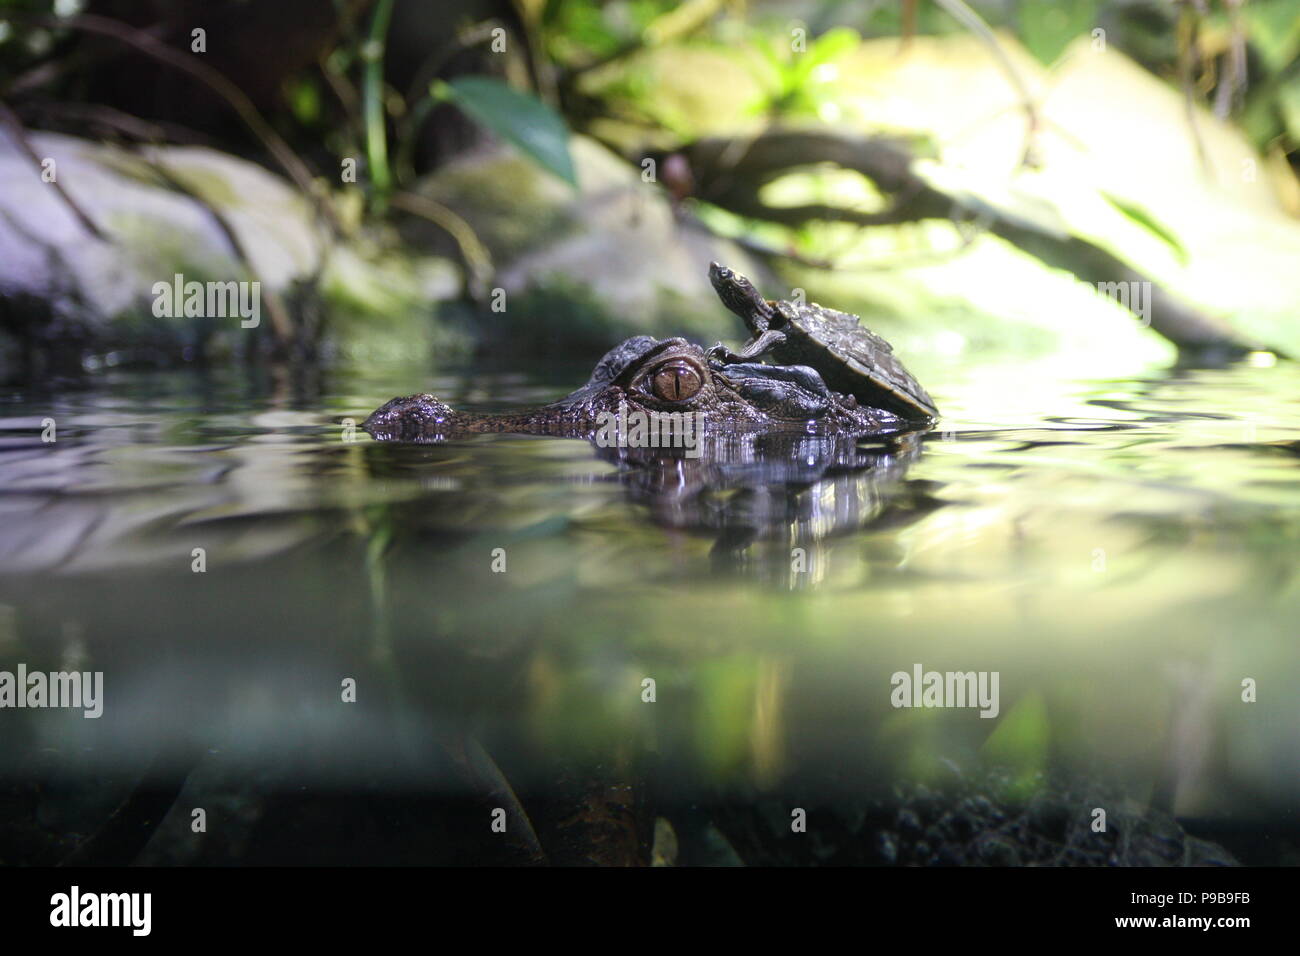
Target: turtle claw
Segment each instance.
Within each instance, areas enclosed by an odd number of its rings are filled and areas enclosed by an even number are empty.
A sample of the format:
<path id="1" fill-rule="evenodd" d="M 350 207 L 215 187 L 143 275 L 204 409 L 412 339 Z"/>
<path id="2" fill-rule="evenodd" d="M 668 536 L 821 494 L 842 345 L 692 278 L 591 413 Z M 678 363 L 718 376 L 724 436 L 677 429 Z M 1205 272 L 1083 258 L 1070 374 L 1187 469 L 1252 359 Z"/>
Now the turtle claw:
<path id="1" fill-rule="evenodd" d="M 706 350 L 705 354 L 707 359 L 711 365 L 724 365 L 733 362 L 737 360 L 731 350 L 720 341 Z"/>

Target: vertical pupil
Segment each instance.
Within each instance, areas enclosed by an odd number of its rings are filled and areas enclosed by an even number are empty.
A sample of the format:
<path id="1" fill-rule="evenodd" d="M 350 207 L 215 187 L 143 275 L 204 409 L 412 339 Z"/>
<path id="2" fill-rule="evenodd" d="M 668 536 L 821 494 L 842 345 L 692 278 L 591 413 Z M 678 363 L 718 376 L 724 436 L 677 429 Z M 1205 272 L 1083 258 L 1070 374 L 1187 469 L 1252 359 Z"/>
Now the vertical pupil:
<path id="1" fill-rule="evenodd" d="M 699 389 L 698 376 L 691 368 L 678 366 L 667 366 L 656 372 L 653 379 L 655 395 L 667 401 L 680 401 L 692 397 Z"/>

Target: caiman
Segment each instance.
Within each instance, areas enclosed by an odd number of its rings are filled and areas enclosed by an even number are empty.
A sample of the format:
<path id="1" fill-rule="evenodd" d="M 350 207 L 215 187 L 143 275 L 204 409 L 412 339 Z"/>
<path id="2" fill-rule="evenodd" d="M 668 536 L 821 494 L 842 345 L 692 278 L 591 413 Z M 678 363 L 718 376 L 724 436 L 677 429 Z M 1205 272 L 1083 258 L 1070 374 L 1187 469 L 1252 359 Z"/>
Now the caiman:
<path id="1" fill-rule="evenodd" d="M 917 430 L 917 424 L 891 411 L 861 403 L 854 395 L 832 391 L 817 370 L 803 365 L 777 366 L 743 362 L 712 362 L 704 349 L 681 338 L 658 339 L 638 335 L 616 346 L 598 362 L 588 382 L 558 402 L 526 411 L 500 414 L 479 414 L 456 411 L 429 393 L 394 398 L 373 412 L 361 426 L 376 439 L 427 442 L 467 433 L 500 432 L 591 438 L 609 417 L 637 412 L 665 415 L 688 413 L 708 435 L 786 430 L 810 433 L 883 436 Z"/>

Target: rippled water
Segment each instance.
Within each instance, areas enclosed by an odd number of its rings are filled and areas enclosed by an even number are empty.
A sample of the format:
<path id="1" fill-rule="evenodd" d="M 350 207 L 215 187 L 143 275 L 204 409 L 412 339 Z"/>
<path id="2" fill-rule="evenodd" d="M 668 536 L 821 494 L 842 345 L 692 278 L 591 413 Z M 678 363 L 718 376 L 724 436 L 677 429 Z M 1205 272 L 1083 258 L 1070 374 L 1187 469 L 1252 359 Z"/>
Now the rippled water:
<path id="1" fill-rule="evenodd" d="M 40 786 L 7 790 L 9 815 L 34 814 L 31 829 L 9 828 L 9 860 L 49 860 L 97 831 L 146 774 L 165 810 L 179 785 L 227 794 L 230 818 L 275 812 L 237 792 L 259 780 L 267 790 L 360 795 L 425 794 L 509 785 L 521 794 L 559 792 L 558 770 L 586 758 L 616 769 L 633 764 L 661 807 L 762 799 L 810 780 L 848 790 L 998 762 L 1024 775 L 1060 769 L 1114 782 L 1127 797 L 1205 822 L 1246 861 L 1295 862 L 1300 776 L 1300 369 L 1287 366 L 1152 370 L 1145 378 L 1086 381 L 1028 369 L 967 369 L 932 391 L 947 417 L 918 447 L 788 448 L 730 461 L 620 460 L 582 441 L 489 434 L 429 447 L 380 444 L 348 426 L 391 395 L 429 388 L 460 408 L 497 408 L 555 399 L 587 373 L 538 379 L 470 371 L 398 382 L 380 372 L 310 387 L 224 375 L 114 373 L 55 395 L 9 390 L 0 405 L 0 668 L 102 670 L 106 712 L 98 721 L 64 711 L 0 711 L 0 772 Z M 998 672 L 998 716 L 984 720 L 975 709 L 893 708 L 891 674 L 922 670 Z M 317 859 L 289 838 L 281 860 Z M 344 679 L 357 680 L 357 703 L 339 701 Z M 157 860 L 186 858 L 180 851 L 154 848 Z M 1243 701 L 1243 681 L 1257 685 L 1257 700 Z"/>

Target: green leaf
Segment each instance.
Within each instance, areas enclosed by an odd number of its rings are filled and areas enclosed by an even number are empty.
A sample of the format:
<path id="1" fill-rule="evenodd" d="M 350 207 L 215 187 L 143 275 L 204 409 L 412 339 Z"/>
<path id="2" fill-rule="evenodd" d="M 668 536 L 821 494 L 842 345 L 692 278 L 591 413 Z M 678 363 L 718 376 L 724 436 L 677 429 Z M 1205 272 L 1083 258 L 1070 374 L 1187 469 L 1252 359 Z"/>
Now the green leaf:
<path id="1" fill-rule="evenodd" d="M 837 27 L 824 34 L 813 42 L 805 54 L 796 53 L 792 66 L 792 83 L 797 88 L 808 82 L 812 73 L 817 67 L 835 60 L 845 55 L 860 45 L 862 39 L 855 30 L 845 27 Z"/>
<path id="2" fill-rule="evenodd" d="M 394 0 L 379 0 L 373 15 L 366 50 L 362 89 L 362 97 L 366 128 L 367 158 L 370 177 L 380 197 L 387 196 L 393 181 L 387 150 L 387 132 L 383 99 L 383 57 Z"/>
<path id="3" fill-rule="evenodd" d="M 1189 259 L 1186 248 L 1170 230 L 1154 218 L 1144 209 L 1103 192 L 1102 194 L 1109 203 L 1131 220 L 1137 223 L 1169 245 L 1182 265 L 1186 265 Z"/>
<path id="4" fill-rule="evenodd" d="M 1296 16 L 1293 0 L 1256 0 L 1242 8 L 1242 13 L 1252 48 L 1258 53 L 1268 73 L 1278 73 L 1300 55 L 1300 17 Z"/>
<path id="5" fill-rule="evenodd" d="M 444 84 L 437 84 L 430 90 L 435 98 L 448 98 L 469 116 L 499 137 L 509 142 L 542 167 L 577 188 L 577 179 L 569 149 L 569 131 L 563 118 L 535 97 L 515 90 L 499 80 L 483 76 L 463 76 Z"/>
<path id="6" fill-rule="evenodd" d="M 837 27 L 828 31 L 815 41 L 809 51 L 808 56 L 818 65 L 832 61 L 856 49 L 861 43 L 861 37 L 856 30 L 846 27 Z"/>
<path id="7" fill-rule="evenodd" d="M 1047 708 L 1043 695 L 1036 691 L 1028 694 L 1005 715 L 980 748 L 985 759 L 1016 772 L 1009 788 L 1012 792 L 1027 796 L 1034 791 L 1039 775 L 1047 769 L 1051 737 Z"/>
<path id="8" fill-rule="evenodd" d="M 1097 0 L 1073 0 L 1067 4 L 1053 0 L 1028 0 L 1017 7 L 1019 37 L 1026 47 L 1042 64 L 1051 65 L 1076 37 L 1089 34 L 1097 23 L 1101 5 Z"/>
<path id="9" fill-rule="evenodd" d="M 1277 90 L 1277 106 L 1290 138 L 1293 143 L 1300 144 L 1300 73 L 1286 81 Z"/>

